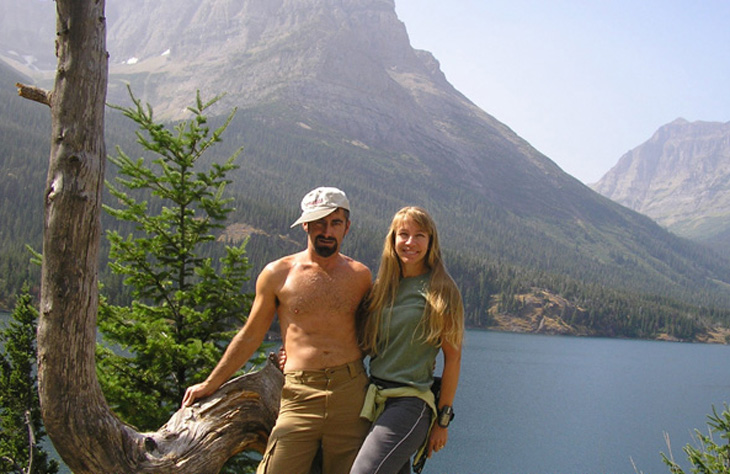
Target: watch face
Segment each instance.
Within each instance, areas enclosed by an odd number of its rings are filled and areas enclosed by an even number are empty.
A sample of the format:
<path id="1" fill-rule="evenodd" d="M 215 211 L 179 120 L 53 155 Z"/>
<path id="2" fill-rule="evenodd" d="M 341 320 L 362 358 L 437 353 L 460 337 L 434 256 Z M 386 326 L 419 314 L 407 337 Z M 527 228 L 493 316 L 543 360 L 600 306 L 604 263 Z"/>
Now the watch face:
<path id="1" fill-rule="evenodd" d="M 454 416 L 453 408 L 449 406 L 444 406 L 440 411 L 437 420 L 438 425 L 444 428 L 448 426 Z"/>
<path id="2" fill-rule="evenodd" d="M 446 428 L 451 422 L 454 418 L 454 409 L 447 405 L 442 408 L 439 412 L 438 418 L 436 420 L 438 424 L 441 428 Z"/>

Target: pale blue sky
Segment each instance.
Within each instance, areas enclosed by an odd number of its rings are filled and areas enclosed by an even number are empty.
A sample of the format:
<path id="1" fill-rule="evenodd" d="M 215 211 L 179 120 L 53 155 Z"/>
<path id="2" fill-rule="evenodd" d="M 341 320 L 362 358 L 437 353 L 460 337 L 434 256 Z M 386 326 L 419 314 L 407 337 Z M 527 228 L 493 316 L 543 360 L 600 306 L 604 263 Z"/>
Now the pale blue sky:
<path id="1" fill-rule="evenodd" d="M 680 117 L 692 121 L 730 122 L 730 0 L 395 0 L 398 17 L 405 23 L 413 47 L 433 52 L 450 83 L 481 108 L 508 126 L 559 165 L 562 169 L 585 183 L 596 182 L 628 151 L 648 140 L 659 127 Z"/>

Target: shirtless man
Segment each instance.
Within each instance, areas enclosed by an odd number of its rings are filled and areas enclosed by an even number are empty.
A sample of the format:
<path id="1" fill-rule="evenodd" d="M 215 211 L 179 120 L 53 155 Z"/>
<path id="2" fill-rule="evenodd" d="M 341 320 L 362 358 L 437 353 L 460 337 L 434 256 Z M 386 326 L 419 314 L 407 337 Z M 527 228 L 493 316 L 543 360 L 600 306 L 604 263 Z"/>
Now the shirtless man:
<path id="1" fill-rule="evenodd" d="M 257 474 L 307 474 L 317 451 L 321 445 L 323 474 L 347 474 L 370 425 L 359 417 L 368 383 L 357 341 L 355 315 L 358 305 L 371 287 L 371 273 L 366 266 L 340 253 L 341 242 L 349 230 L 349 203 L 343 191 L 335 188 L 322 187 L 309 192 L 301 202 L 302 214 L 292 227 L 301 224 L 308 235 L 306 250 L 269 263 L 257 277 L 255 298 L 247 322 L 234 337 L 216 367 L 204 382 L 188 388 L 183 399 L 184 406 L 213 393 L 246 363 L 260 345 L 276 314 L 279 318 L 282 338 L 286 351 L 285 378 L 279 415 Z"/>

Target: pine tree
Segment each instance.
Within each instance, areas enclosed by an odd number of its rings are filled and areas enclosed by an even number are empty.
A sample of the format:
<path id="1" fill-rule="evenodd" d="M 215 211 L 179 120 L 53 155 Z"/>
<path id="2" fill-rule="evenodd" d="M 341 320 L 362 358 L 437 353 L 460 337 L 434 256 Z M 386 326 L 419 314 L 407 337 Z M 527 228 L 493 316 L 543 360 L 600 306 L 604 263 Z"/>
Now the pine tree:
<path id="1" fill-rule="evenodd" d="M 36 344 L 36 334 L 38 314 L 32 303 L 32 299 L 25 286 L 23 293 L 19 296 L 7 327 L 0 330 L 0 345 L 3 349 L 0 353 L 0 434 L 0 473 L 37 474 L 53 474 L 58 472 L 58 462 L 50 459 L 41 446 L 45 433 L 41 416 L 35 368 L 37 359 Z"/>
<path id="2" fill-rule="evenodd" d="M 104 207 L 109 214 L 134 228 L 126 237 L 114 230 L 106 233 L 110 244 L 110 267 L 113 273 L 124 276 L 124 284 L 131 288 L 132 303 L 125 306 L 102 301 L 98 323 L 105 343 L 98 346 L 98 376 L 110 405 L 124 421 L 144 430 L 157 430 L 179 407 L 186 387 L 203 380 L 218 360 L 237 327 L 242 324 L 250 308 L 251 295 L 242 291 L 249 265 L 245 253 L 246 240 L 238 247 L 225 246 L 224 253 L 215 264 L 212 256 L 224 246 L 215 241 L 215 231 L 221 228 L 231 208 L 223 193 L 227 184 L 226 173 L 238 167 L 233 163 L 241 148 L 222 164 L 212 163 L 202 172 L 200 159 L 220 138 L 236 111 L 219 127 L 212 132 L 204 112 L 219 99 L 203 103 L 198 94 L 195 106 L 189 108 L 194 118 L 180 123 L 172 129 L 154 121 L 151 106 L 144 107 L 129 90 L 134 106 L 128 108 L 114 107 L 139 125 L 137 137 L 145 152 L 151 152 L 155 158 L 133 160 L 120 149 L 109 160 L 118 167 L 117 185 L 106 184 L 120 208 Z"/>
<path id="3" fill-rule="evenodd" d="M 699 430 L 695 430 L 698 446 L 686 445 L 683 450 L 692 466 L 691 473 L 714 474 L 726 474 L 730 472 L 730 412 L 726 405 L 722 413 L 718 414 L 717 409 L 713 406 L 711 415 L 708 415 L 708 435 Z M 670 449 L 669 454 L 661 453 L 662 458 L 672 474 L 685 474 L 684 470 L 674 461 L 668 436 L 666 434 L 667 444 Z"/>

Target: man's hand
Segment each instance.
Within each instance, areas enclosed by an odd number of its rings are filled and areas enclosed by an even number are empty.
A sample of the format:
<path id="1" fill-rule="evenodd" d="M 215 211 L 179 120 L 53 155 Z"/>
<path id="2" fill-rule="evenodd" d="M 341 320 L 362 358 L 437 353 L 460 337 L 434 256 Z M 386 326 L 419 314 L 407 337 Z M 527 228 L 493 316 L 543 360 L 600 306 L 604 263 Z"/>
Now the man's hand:
<path id="1" fill-rule="evenodd" d="M 198 399 L 203 398 L 210 395 L 216 391 L 216 388 L 211 387 L 207 381 L 188 387 L 185 393 L 182 403 L 183 408 L 191 405 Z"/>

